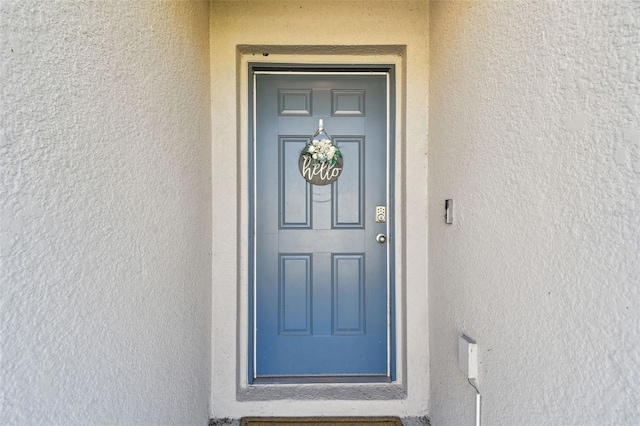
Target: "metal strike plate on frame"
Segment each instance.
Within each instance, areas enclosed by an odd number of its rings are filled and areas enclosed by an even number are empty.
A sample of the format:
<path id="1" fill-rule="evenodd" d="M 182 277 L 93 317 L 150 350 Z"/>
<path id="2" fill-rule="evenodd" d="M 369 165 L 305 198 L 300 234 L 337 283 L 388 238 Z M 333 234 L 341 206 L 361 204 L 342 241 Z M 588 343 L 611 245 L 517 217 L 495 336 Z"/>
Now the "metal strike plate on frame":
<path id="1" fill-rule="evenodd" d="M 375 221 L 377 223 L 385 223 L 386 221 L 386 207 L 384 206 L 376 206 Z"/>

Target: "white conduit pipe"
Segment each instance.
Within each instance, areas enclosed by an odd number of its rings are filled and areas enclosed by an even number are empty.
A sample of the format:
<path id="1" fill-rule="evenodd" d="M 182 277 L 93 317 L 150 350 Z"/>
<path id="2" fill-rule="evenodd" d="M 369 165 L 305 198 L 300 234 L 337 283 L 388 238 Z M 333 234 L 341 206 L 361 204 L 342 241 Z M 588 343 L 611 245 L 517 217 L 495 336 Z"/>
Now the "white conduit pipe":
<path id="1" fill-rule="evenodd" d="M 480 418 L 481 400 L 481 396 L 477 386 L 477 383 L 475 379 L 468 379 L 469 382 L 476 392 L 476 413 L 475 424 L 476 426 L 480 426 Z"/>

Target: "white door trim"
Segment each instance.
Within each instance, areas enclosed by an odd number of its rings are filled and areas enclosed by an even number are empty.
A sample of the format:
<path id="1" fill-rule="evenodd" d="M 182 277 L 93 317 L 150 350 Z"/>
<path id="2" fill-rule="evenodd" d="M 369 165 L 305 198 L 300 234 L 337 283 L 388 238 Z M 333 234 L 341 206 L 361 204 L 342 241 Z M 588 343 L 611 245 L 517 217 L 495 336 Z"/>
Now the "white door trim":
<path id="1" fill-rule="evenodd" d="M 237 86 L 238 120 L 237 133 L 239 194 L 238 253 L 237 302 L 236 397 L 239 401 L 290 399 L 400 399 L 406 397 L 406 321 L 405 250 L 404 213 L 405 205 L 404 177 L 405 169 L 403 165 L 405 144 L 404 137 L 405 73 L 404 53 L 401 46 L 397 46 L 397 51 L 388 51 L 392 46 L 381 46 L 381 54 L 354 55 L 352 51 L 341 54 L 335 53 L 336 49 L 327 48 L 327 54 L 313 53 L 272 53 L 263 57 L 264 46 L 242 46 L 238 52 Z M 249 275 L 249 208 L 250 204 L 249 189 L 249 156 L 250 102 L 249 95 L 252 78 L 249 74 L 249 63 L 271 63 L 296 65 L 311 64 L 318 66 L 338 64 L 391 65 L 395 66 L 395 98 L 390 101 L 395 110 L 395 163 L 394 172 L 395 211 L 394 234 L 396 239 L 395 260 L 395 291 L 396 381 L 391 383 L 333 384 L 268 385 L 249 385 L 247 363 L 249 359 L 249 291 L 247 283 L 251 282 Z"/>
<path id="2" fill-rule="evenodd" d="M 253 106 L 250 112 L 252 117 L 252 134 L 257 134 L 257 101 L 256 92 L 258 75 L 314 75 L 345 76 L 368 76 L 377 75 L 386 77 L 386 103 L 385 110 L 387 131 L 385 136 L 386 152 L 386 199 L 385 204 L 389 212 L 395 216 L 395 200 L 393 196 L 395 189 L 390 187 L 390 182 L 394 182 L 390 172 L 395 169 L 395 164 L 390 164 L 394 159 L 395 152 L 391 152 L 392 145 L 396 145 L 391 133 L 394 126 L 392 121 L 391 96 L 395 91 L 391 80 L 395 74 L 395 70 L 375 71 L 380 65 L 367 65 L 373 70 L 369 71 L 311 71 L 298 68 L 287 70 L 290 66 L 286 63 L 283 70 L 255 70 L 250 78 L 253 91 Z M 395 329 L 391 330 L 396 321 L 395 307 L 390 305 L 396 296 L 390 292 L 395 288 L 392 273 L 395 268 L 395 250 L 387 248 L 386 253 L 386 262 L 388 266 L 386 272 L 386 315 L 387 333 L 386 352 L 387 367 L 386 374 L 388 379 L 395 376 Z M 253 346 L 252 367 L 253 374 L 252 381 L 257 380 L 257 302 L 255 296 L 251 305 L 253 321 L 251 326 L 253 337 L 252 342 Z M 257 245 L 255 240 L 251 252 L 254 267 L 251 279 L 253 295 L 257 294 L 257 284 L 258 278 L 256 274 L 257 255 Z M 252 191 L 249 196 L 256 200 L 257 174 L 257 167 L 255 154 L 251 166 L 253 174 Z M 395 244 L 395 234 L 385 229 L 386 234 L 392 237 L 390 244 Z M 252 213 L 254 218 L 258 216 L 257 206 L 254 202 Z M 255 136 L 251 144 L 254 154 L 257 150 Z M 254 235 L 258 234 L 255 219 L 252 229 Z M 254 68 L 260 65 L 252 61 Z M 334 66 L 330 67 L 326 69 L 337 68 Z M 385 63 L 384 68 L 390 65 Z M 354 377 L 353 382 L 357 382 Z"/>

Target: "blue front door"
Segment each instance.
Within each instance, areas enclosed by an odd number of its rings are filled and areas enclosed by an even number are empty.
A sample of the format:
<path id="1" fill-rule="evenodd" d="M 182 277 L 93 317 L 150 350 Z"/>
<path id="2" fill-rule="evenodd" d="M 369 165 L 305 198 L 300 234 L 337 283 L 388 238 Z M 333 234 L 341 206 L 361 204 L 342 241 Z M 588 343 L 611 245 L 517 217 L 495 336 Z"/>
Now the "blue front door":
<path id="1" fill-rule="evenodd" d="M 391 277 L 391 228 L 392 198 L 389 193 L 391 174 L 388 169 L 391 146 L 389 123 L 389 101 L 388 74 L 284 72 L 256 72 L 254 81 L 255 101 L 253 161 L 254 173 L 252 196 L 255 204 L 252 213 L 253 237 L 252 340 L 251 379 L 285 379 L 310 380 L 329 377 L 338 381 L 347 376 L 351 380 L 393 380 Z M 299 155 L 318 129 L 321 118 L 326 132 L 343 154 L 343 170 L 337 181 L 325 186 L 313 185 L 305 180 L 299 169 Z M 377 217 L 381 207 L 385 209 L 386 218 Z"/>

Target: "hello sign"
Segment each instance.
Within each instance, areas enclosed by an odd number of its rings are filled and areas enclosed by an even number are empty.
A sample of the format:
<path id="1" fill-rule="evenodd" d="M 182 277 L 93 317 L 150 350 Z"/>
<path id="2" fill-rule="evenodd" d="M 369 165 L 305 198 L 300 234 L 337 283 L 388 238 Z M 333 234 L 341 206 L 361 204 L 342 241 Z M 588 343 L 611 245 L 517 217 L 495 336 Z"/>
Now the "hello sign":
<path id="1" fill-rule="evenodd" d="M 301 154 L 299 160 L 299 169 L 305 180 L 314 185 L 327 185 L 336 181 L 339 177 L 342 171 L 343 165 L 343 159 L 341 156 L 337 158 L 335 163 L 327 162 L 315 162 L 311 156 Z"/>
<path id="2" fill-rule="evenodd" d="M 342 172 L 343 164 L 343 158 L 339 147 L 335 145 L 328 134 L 323 128 L 322 120 L 320 120 L 318 129 L 312 137 L 310 141 L 301 152 L 299 159 L 299 170 L 305 180 L 314 185 L 327 185 L 336 181 Z M 319 138 L 322 133 L 326 134 L 326 138 Z"/>
<path id="3" fill-rule="evenodd" d="M 305 180 L 314 185 L 327 185 L 336 181 L 339 177 L 342 171 L 343 165 L 343 158 L 339 147 L 334 144 L 330 135 L 323 129 L 323 120 L 320 119 L 318 129 L 310 139 L 310 141 L 301 152 L 299 159 L 299 170 Z M 326 135 L 326 138 L 320 138 L 322 134 Z"/>

